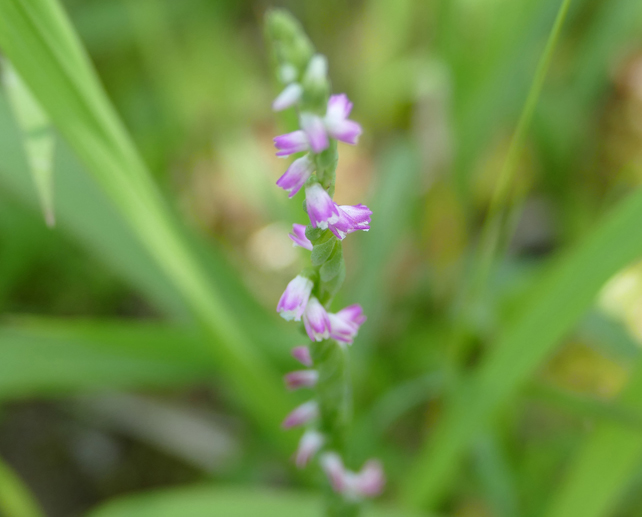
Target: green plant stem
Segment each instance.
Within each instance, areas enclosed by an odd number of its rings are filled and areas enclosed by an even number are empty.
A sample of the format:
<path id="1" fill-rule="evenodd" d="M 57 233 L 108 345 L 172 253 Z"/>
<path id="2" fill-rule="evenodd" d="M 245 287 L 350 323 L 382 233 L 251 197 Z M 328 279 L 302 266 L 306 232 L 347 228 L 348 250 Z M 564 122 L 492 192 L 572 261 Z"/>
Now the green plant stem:
<path id="1" fill-rule="evenodd" d="M 348 453 L 346 445 L 348 428 L 352 420 L 352 395 L 349 365 L 349 357 L 346 350 L 333 340 L 326 340 L 313 344 L 310 348 L 315 367 L 319 374 L 319 379 L 315 390 L 320 409 L 320 430 L 328 440 L 325 446 L 330 450 L 336 451 L 345 459 Z M 328 488 L 325 495 L 326 516 L 331 517 L 356 517 L 359 512 L 359 505 L 346 501 L 332 490 Z"/>

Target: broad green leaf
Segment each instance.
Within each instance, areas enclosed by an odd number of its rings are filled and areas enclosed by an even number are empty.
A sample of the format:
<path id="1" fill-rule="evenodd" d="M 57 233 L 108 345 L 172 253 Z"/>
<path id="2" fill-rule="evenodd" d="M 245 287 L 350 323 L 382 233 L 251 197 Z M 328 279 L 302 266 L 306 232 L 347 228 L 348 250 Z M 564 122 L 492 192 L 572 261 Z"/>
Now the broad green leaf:
<path id="1" fill-rule="evenodd" d="M 533 384 L 525 389 L 524 394 L 528 397 L 559 408 L 564 410 L 568 413 L 593 420 L 604 421 L 635 429 L 642 430 L 642 413 L 620 403 L 611 401 L 607 402 L 592 397 L 575 394 L 550 386 L 542 384 Z"/>
<path id="2" fill-rule="evenodd" d="M 343 256 L 341 246 L 337 246 L 332 254 L 319 270 L 321 281 L 326 283 L 332 281 L 344 268 Z"/>
<path id="3" fill-rule="evenodd" d="M 0 459 L 0 514 L 4 517 L 42 517 L 44 515 L 35 499 L 23 482 L 13 470 L 4 461 Z"/>
<path id="4" fill-rule="evenodd" d="M 3 65 L 4 73 L 4 85 L 23 134 L 23 141 L 29 166 L 39 197 L 46 223 L 51 227 L 55 225 L 53 186 L 53 168 L 54 138 L 53 129 L 47 116 L 31 93 L 9 62 L 4 61 Z"/>
<path id="5" fill-rule="evenodd" d="M 219 371 L 231 386 L 231 392 L 242 402 L 249 414 L 269 432 L 275 441 L 290 449 L 290 439 L 280 432 L 278 423 L 291 407 L 280 381 L 253 345 L 242 325 L 242 316 L 230 311 L 221 291 L 211 282 L 161 197 L 150 175 L 113 110 L 63 11 L 55 0 L 10 0 L 0 2 L 0 46 L 45 111 L 146 248 L 186 302 L 208 336 L 208 349 L 215 360 Z"/>
<path id="6" fill-rule="evenodd" d="M 549 511 L 544 514 L 548 517 L 565 517 L 570 516 L 595 517 L 612 515 L 618 500 L 635 471 L 642 461 L 642 434 L 639 427 L 625 426 L 617 422 L 610 421 L 601 423 L 590 435 L 575 458 L 566 478 L 553 498 Z M 620 404 L 631 411 L 638 413 L 642 412 L 642 364 L 638 363 L 637 367 L 631 375 L 631 380 L 621 398 Z"/>
<path id="7" fill-rule="evenodd" d="M 573 327 L 592 304 L 599 290 L 612 275 L 642 255 L 642 241 L 633 238 L 642 219 L 642 192 L 638 191 L 625 200 L 577 247 L 561 259 L 542 282 L 528 304 L 505 331 L 471 379 L 469 385 L 461 389 L 443 419 L 433 431 L 430 441 L 424 449 L 407 479 L 404 492 L 406 499 L 416 505 L 433 505 L 441 498 L 457 470 L 459 463 L 475 436 L 533 373 L 556 345 Z"/>
<path id="8" fill-rule="evenodd" d="M 195 486 L 168 491 L 155 492 L 127 497 L 111 502 L 89 513 L 86 517 L 209 517 L 213 516 L 230 517 L 247 517 L 251 516 L 276 517 L 321 516 L 321 498 L 311 494 L 267 490 L 259 488 L 254 489 L 244 488 L 220 488 L 208 486 Z M 416 515 L 383 508 L 369 509 L 364 513 L 364 517 L 416 517 Z"/>
<path id="9" fill-rule="evenodd" d="M 37 396 L 49 397 L 89 390 L 146 388 L 174 386 L 197 382 L 207 382 L 216 368 L 209 355 L 200 346 L 198 334 L 165 324 L 82 321 L 68 322 L 29 317 L 0 327 L 0 400 Z"/>
<path id="10" fill-rule="evenodd" d="M 135 288 L 158 311 L 175 320 L 190 321 L 189 307 L 172 281 L 167 277 L 118 212 L 72 154 L 66 143 L 57 138 L 54 164 L 56 173 L 57 231 L 48 235 L 41 234 L 39 238 L 58 239 L 69 237 L 78 242 L 98 261 L 104 264 Z M 198 254 L 201 262 L 206 267 L 208 276 L 226 293 L 226 301 L 235 312 L 252 318 L 253 324 L 247 328 L 252 340 L 278 359 L 289 357 L 286 344 L 294 345 L 298 339 L 298 334 L 273 315 L 272 310 L 268 313 L 254 300 L 220 252 L 194 235 L 190 235 L 192 250 Z M 19 132 L 12 122 L 10 111 L 4 96 L 0 92 L 0 154 L 3 158 L 0 164 L 0 183 L 3 198 L 8 195 L 29 206 L 36 207 L 37 203 L 28 174 L 28 166 L 21 147 Z M 3 224 L 13 224 L 4 217 Z M 10 271 L 3 269 L 4 275 L 11 275 Z M 10 246 L 6 242 L 3 252 Z"/>
<path id="11" fill-rule="evenodd" d="M 333 252 L 337 240 L 331 234 L 325 241 L 315 244 L 311 253 L 311 261 L 314 266 L 319 266 L 325 263 Z"/>

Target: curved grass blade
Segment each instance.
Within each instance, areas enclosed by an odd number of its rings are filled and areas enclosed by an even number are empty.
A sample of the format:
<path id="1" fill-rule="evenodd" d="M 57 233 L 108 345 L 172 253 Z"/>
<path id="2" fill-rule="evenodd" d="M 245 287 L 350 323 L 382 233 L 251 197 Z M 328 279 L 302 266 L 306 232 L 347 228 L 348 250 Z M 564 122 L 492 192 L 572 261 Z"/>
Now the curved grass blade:
<path id="1" fill-rule="evenodd" d="M 44 514 L 33 496 L 23 482 L 11 468 L 0 458 L 0 514 L 6 517 L 44 517 Z"/>
<path id="2" fill-rule="evenodd" d="M 52 228 L 55 224 L 53 188 L 53 166 L 54 138 L 53 129 L 47 116 L 17 73 L 7 60 L 3 62 L 3 73 L 4 84 L 17 121 L 21 128 L 23 136 L 23 144 L 47 225 Z"/>
<path id="3" fill-rule="evenodd" d="M 200 349 L 198 335 L 188 330 L 165 324 L 77 320 L 72 322 L 43 318 L 22 318 L 4 323 L 0 329 L 0 400 L 12 400 L 30 397 L 57 397 L 74 393 L 104 389 L 128 389 L 157 388 L 207 382 L 215 370 L 207 353 Z"/>
<path id="4" fill-rule="evenodd" d="M 405 499 L 414 506 L 434 505 L 439 501 L 456 472 L 460 461 L 477 434 L 498 410 L 533 373 L 556 345 L 590 307 L 603 284 L 615 273 L 642 255 L 642 240 L 631 237 L 637 234 L 642 216 L 642 191 L 637 191 L 619 205 L 594 231 L 591 235 L 563 258 L 541 283 L 538 290 L 512 326 L 507 330 L 480 366 L 467 387 L 463 387 L 455 397 L 449 411 L 434 431 L 430 440 L 420 455 L 405 484 Z"/>
<path id="5" fill-rule="evenodd" d="M 232 314 L 219 290 L 213 285 L 187 243 L 110 104 L 59 4 L 53 0 L 8 0 L 0 2 L 0 45 L 36 98 L 100 186 L 123 215 L 138 237 L 187 302 L 208 336 L 209 349 L 218 364 L 219 371 L 231 385 L 231 391 L 242 403 L 251 416 L 269 432 L 275 442 L 289 449 L 291 438 L 280 433 L 278 424 L 290 405 L 282 390 L 280 381 L 253 346 L 241 324 L 242 315 Z"/>
<path id="6" fill-rule="evenodd" d="M 321 501 L 319 497 L 308 493 L 269 491 L 256 488 L 234 487 L 222 488 L 202 485 L 131 496 L 117 499 L 89 512 L 88 517 L 140 517 L 144 516 L 167 517 L 179 515 L 183 517 L 207 517 L 215 515 L 229 517 L 245 517 L 255 515 L 263 517 L 292 517 L 320 515 Z M 364 512 L 364 517 L 419 517 L 415 515 L 377 507 Z"/>
<path id="7" fill-rule="evenodd" d="M 601 423 L 591 434 L 582 447 L 572 465 L 566 479 L 554 497 L 546 517 L 564 517 L 572 515 L 581 515 L 585 517 L 594 517 L 612 515 L 619 496 L 623 491 L 642 460 L 642 434 L 639 427 L 627 426 L 617 422 L 610 421 Z M 642 362 L 631 374 L 631 380 L 620 400 L 620 405 L 636 413 L 642 412 Z"/>

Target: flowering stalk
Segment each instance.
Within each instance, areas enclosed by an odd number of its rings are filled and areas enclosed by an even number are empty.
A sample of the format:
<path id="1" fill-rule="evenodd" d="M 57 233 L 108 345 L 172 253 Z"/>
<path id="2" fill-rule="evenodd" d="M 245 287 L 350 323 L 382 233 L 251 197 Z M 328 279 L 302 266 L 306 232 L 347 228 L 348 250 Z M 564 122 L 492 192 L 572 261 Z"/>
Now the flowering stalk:
<path id="1" fill-rule="evenodd" d="M 358 473 L 346 467 L 346 436 L 352 413 L 351 384 L 348 365 L 348 349 L 366 318 L 360 305 L 351 305 L 333 314 L 327 310 L 346 277 L 341 242 L 352 232 L 369 229 L 371 212 L 365 205 L 339 206 L 333 200 L 338 153 L 337 141 L 355 146 L 362 131 L 360 125 L 349 118 L 353 106 L 345 94 L 330 95 L 326 58 L 316 52 L 296 21 L 286 12 L 276 10 L 269 13 L 267 19 L 268 36 L 274 48 L 279 75 L 284 88 L 273 103 L 273 110 L 296 109 L 300 129 L 274 138 L 278 157 L 297 156 L 276 183 L 292 197 L 302 190 L 305 194 L 305 208 L 310 224 L 294 224 L 290 237 L 294 245 L 310 251 L 311 266 L 304 270 L 289 283 L 277 306 L 277 311 L 287 320 L 301 321 L 311 345 L 294 348 L 293 356 L 308 369 L 294 371 L 286 375 L 285 382 L 289 389 L 314 389 L 314 397 L 292 411 L 283 422 L 283 428 L 306 426 L 296 456 L 296 465 L 303 468 L 316 456 L 328 480 L 327 516 L 336 517 L 358 516 L 361 500 L 378 495 L 384 484 L 383 470 L 377 461 L 369 460 Z"/>

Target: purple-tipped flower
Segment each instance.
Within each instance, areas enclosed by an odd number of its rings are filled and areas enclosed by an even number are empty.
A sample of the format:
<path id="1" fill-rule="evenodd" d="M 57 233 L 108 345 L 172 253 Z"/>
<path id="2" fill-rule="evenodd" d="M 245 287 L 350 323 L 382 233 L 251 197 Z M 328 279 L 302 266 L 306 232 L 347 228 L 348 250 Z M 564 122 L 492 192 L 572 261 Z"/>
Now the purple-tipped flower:
<path id="1" fill-rule="evenodd" d="M 313 362 L 308 346 L 298 346 L 292 349 L 292 356 L 303 365 L 307 367 L 313 366 Z"/>
<path id="2" fill-rule="evenodd" d="M 381 463 L 376 460 L 369 460 L 364 466 L 359 474 L 357 474 L 354 486 L 355 493 L 359 496 L 368 497 L 375 497 L 381 493 L 385 485 L 385 475 Z"/>
<path id="3" fill-rule="evenodd" d="M 319 408 L 317 402 L 313 401 L 308 401 L 297 407 L 287 416 L 282 425 L 283 429 L 288 429 L 303 425 L 317 418 L 319 414 Z"/>
<path id="4" fill-rule="evenodd" d="M 323 434 L 314 430 L 308 430 L 303 435 L 299 443 L 296 455 L 296 464 L 298 468 L 302 468 L 306 466 L 312 458 L 322 447 L 325 441 Z"/>
<path id="5" fill-rule="evenodd" d="M 314 284 L 309 278 L 299 275 L 297 275 L 287 286 L 277 305 L 277 310 L 284 319 L 291 320 L 300 321 L 305 310 Z"/>
<path id="6" fill-rule="evenodd" d="M 329 141 L 323 119 L 316 115 L 309 113 L 302 113 L 300 116 L 300 120 L 301 128 L 305 134 L 313 152 L 318 153 L 328 148 L 329 145 Z"/>
<path id="7" fill-rule="evenodd" d="M 293 246 L 298 246 L 306 249 L 312 251 L 313 247 L 312 243 L 307 237 L 305 233 L 306 227 L 305 225 L 297 224 L 293 224 L 293 231 L 288 236 L 293 242 Z"/>
<path id="8" fill-rule="evenodd" d="M 363 312 L 362 308 L 358 303 L 344 308 L 336 314 L 330 313 L 328 315 L 330 322 L 330 337 L 341 343 L 352 344 L 357 334 L 360 327 L 367 319 Z"/>
<path id="9" fill-rule="evenodd" d="M 311 387 L 315 386 L 318 380 L 318 372 L 315 370 L 298 370 L 286 374 L 284 379 L 287 387 L 291 390 L 294 390 L 305 387 Z"/>
<path id="10" fill-rule="evenodd" d="M 276 185 L 289 192 L 289 197 L 291 198 L 298 193 L 301 188 L 306 182 L 314 170 L 314 164 L 308 154 L 302 157 L 297 159 L 292 163 L 281 177 L 277 180 Z"/>
<path id="11" fill-rule="evenodd" d="M 326 115 L 324 119 L 324 123 L 328 134 L 334 138 L 341 141 L 355 146 L 362 131 L 361 126 L 348 118 L 352 108 L 352 104 L 344 93 L 338 95 L 333 95 L 329 98 Z"/>
<path id="12" fill-rule="evenodd" d="M 330 320 L 327 312 L 323 306 L 316 297 L 311 296 L 303 315 L 303 320 L 306 331 L 312 341 L 321 341 L 330 337 Z"/>
<path id="13" fill-rule="evenodd" d="M 331 198 L 322 186 L 315 182 L 313 185 L 306 187 L 306 204 L 307 212 L 313 227 L 316 228 L 326 229 L 331 225 L 339 221 L 340 215 L 337 205 L 333 202 Z"/>
<path id="14" fill-rule="evenodd" d="M 381 464 L 375 460 L 371 460 L 367 462 L 359 473 L 355 473 L 346 469 L 339 455 L 333 452 L 329 452 L 322 455 L 320 462 L 323 469 L 329 479 L 333 489 L 338 493 L 343 494 L 347 499 L 354 500 L 359 500 L 368 497 L 373 497 L 380 494 L 385 484 L 385 476 Z"/>
<path id="15" fill-rule="evenodd" d="M 303 93 L 303 89 L 301 85 L 297 83 L 291 83 L 281 92 L 273 102 L 272 107 L 273 111 L 281 111 L 290 107 L 298 103 Z"/>
<path id="16" fill-rule="evenodd" d="M 346 474 L 347 472 L 339 455 L 333 452 L 326 452 L 320 458 L 320 464 L 323 470 L 327 475 L 334 490 L 339 493 L 343 492 L 345 488 Z"/>
<path id="17" fill-rule="evenodd" d="M 361 204 L 353 206 L 345 205 L 337 206 L 339 213 L 339 219 L 328 227 L 339 240 L 343 240 L 348 234 L 360 230 L 369 231 L 372 211 L 366 205 Z"/>
<path id="18" fill-rule="evenodd" d="M 284 157 L 296 153 L 310 150 L 310 145 L 306 136 L 305 132 L 301 130 L 298 130 L 293 132 L 278 136 L 274 138 L 274 144 L 278 151 L 275 156 Z"/>

